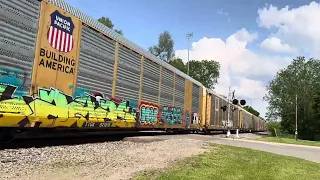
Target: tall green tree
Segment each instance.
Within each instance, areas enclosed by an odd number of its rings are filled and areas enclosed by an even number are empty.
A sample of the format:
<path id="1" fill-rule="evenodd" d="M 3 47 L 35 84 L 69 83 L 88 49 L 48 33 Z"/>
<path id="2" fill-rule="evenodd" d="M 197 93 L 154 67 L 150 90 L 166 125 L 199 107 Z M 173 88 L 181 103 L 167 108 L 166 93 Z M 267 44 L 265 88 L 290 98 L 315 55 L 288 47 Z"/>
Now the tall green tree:
<path id="1" fill-rule="evenodd" d="M 314 97 L 313 110 L 314 108 L 315 116 L 315 125 L 314 123 L 315 134 L 320 134 L 320 88 L 316 93 Z"/>
<path id="2" fill-rule="evenodd" d="M 220 74 L 219 69 L 220 71 L 220 66 L 219 62 L 212 60 L 202 60 L 200 61 L 192 60 L 190 61 L 189 62 L 189 75 L 196 80 L 202 83 L 204 86 L 213 90 L 215 85 L 218 83 L 217 79 L 219 78 Z"/>
<path id="3" fill-rule="evenodd" d="M 253 108 L 254 107 L 248 106 L 244 106 L 243 108 L 254 115 L 258 117 L 259 117 L 260 113 Z"/>
<path id="4" fill-rule="evenodd" d="M 112 29 L 116 32 L 121 35 L 123 35 L 123 34 L 122 30 L 120 30 L 114 29 L 114 25 L 110 19 L 106 17 L 102 17 L 98 19 L 98 21 L 111 29 Z"/>
<path id="5" fill-rule="evenodd" d="M 186 64 L 184 64 L 181 58 L 175 58 L 171 60 L 170 59 L 169 64 L 173 66 L 182 72 L 186 74 L 187 74 L 187 68 Z"/>
<path id="6" fill-rule="evenodd" d="M 212 89 L 214 89 L 214 85 L 218 84 L 217 83 L 217 79 L 219 78 L 219 74 L 220 66 L 219 62 L 212 60 L 203 60 L 201 61 L 191 60 L 189 64 L 189 76 L 200 82 L 206 87 Z M 178 58 L 174 58 L 168 62 L 170 63 L 169 64 L 173 66 L 186 74 L 187 74 L 187 64 L 183 63 L 182 59 Z"/>
<path id="7" fill-rule="evenodd" d="M 156 56 L 157 57 L 164 61 L 169 62 L 174 55 L 173 46 L 174 48 L 174 42 L 172 38 L 170 33 L 168 31 L 164 31 L 164 32 L 160 34 L 158 40 L 158 44 L 151 47 L 149 47 L 149 52 Z"/>
<path id="8" fill-rule="evenodd" d="M 291 133 L 295 133 L 295 105 L 296 103 L 295 98 L 297 93 L 298 111 L 298 133 L 303 136 L 307 136 L 316 133 L 316 122 L 318 121 L 315 116 L 315 109 L 314 105 L 316 93 L 320 86 L 320 61 L 312 58 L 308 60 L 305 59 L 305 57 L 296 57 L 287 68 L 281 70 L 276 74 L 275 78 L 271 81 L 267 87 L 268 94 L 265 96 L 265 100 L 269 103 L 267 115 L 268 119 L 274 119 L 281 118 L 281 126 L 284 131 Z"/>

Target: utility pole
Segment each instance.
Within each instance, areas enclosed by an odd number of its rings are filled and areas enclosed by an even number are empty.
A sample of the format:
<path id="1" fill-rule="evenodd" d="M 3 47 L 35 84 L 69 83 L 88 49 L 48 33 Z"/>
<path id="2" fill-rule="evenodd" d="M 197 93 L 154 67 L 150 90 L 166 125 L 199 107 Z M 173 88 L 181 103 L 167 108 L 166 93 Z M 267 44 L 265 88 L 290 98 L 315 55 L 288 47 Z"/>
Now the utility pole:
<path id="1" fill-rule="evenodd" d="M 296 108 L 296 121 L 295 134 L 295 138 L 297 142 L 298 139 L 298 126 L 297 128 L 298 124 L 298 116 L 297 101 L 297 95 L 298 89 L 296 86 L 296 95 L 295 93 L 296 97 L 296 104 L 295 102 Z M 296 79 L 298 76 L 298 74 L 297 67 L 294 68 L 296 68 L 295 71 Z"/>
<path id="2" fill-rule="evenodd" d="M 189 76 L 189 58 L 190 44 L 190 38 L 194 37 L 193 36 L 193 32 L 189 33 L 187 33 L 186 27 L 184 30 L 185 30 L 185 35 L 188 41 L 188 54 L 187 69 L 187 73 Z"/>
<path id="3" fill-rule="evenodd" d="M 298 124 L 298 116 L 297 112 L 298 114 L 297 105 L 297 93 L 296 96 L 296 121 L 295 134 L 295 139 L 298 140 L 298 132 L 297 128 Z"/>

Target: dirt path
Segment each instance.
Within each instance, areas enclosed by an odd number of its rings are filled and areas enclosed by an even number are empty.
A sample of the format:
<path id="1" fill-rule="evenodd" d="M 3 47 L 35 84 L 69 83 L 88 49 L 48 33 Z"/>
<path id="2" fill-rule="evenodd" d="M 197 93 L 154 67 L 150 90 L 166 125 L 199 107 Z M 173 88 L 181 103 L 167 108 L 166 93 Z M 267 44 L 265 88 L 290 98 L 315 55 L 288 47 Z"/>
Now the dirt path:
<path id="1" fill-rule="evenodd" d="M 26 179 L 48 180 L 52 179 L 57 180 L 76 180 L 80 179 L 85 180 L 93 179 L 98 180 L 106 179 L 111 180 L 128 179 L 137 172 L 153 168 L 163 168 L 167 166 L 171 163 L 182 158 L 200 154 L 207 150 L 203 147 L 207 144 L 200 140 L 188 139 L 172 139 L 161 141 L 144 143 L 138 142 L 117 142 L 88 144 L 72 146 L 68 146 L 52 147 L 15 150 L 8 150 L 0 151 L 1 162 L 0 165 L 0 179 L 5 179 L 28 180 Z"/>

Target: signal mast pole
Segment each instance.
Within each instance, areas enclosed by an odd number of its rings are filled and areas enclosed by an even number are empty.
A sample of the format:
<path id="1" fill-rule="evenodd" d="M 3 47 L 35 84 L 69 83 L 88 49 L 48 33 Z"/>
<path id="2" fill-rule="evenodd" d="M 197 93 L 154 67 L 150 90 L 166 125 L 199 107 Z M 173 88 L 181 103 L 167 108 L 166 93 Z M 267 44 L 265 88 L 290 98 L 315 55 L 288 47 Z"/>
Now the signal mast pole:
<path id="1" fill-rule="evenodd" d="M 228 103 L 227 118 L 227 137 L 229 137 L 231 133 L 230 132 L 229 126 L 230 114 L 230 106 L 231 108 L 230 103 L 230 87 L 229 85 L 228 99 Z"/>

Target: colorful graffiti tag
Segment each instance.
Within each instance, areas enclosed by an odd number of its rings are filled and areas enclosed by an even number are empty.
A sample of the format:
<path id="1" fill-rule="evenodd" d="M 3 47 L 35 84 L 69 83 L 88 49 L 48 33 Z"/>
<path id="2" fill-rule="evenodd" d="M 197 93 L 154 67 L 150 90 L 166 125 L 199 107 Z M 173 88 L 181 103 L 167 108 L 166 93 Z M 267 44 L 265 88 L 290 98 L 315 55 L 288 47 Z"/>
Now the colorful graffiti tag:
<path id="1" fill-rule="evenodd" d="M 38 93 L 36 97 L 25 95 L 20 96 L 16 94 L 17 86 L 9 85 L 0 83 L 0 126 L 11 126 L 15 125 L 21 127 L 85 127 L 97 128 L 102 127 L 135 127 L 138 121 L 141 126 L 146 126 L 164 123 L 169 124 L 189 124 L 195 122 L 195 115 L 191 116 L 190 112 L 187 110 L 184 116 L 182 109 L 171 106 L 165 106 L 161 113 L 159 105 L 142 101 L 138 106 L 138 100 L 122 100 L 111 98 L 106 98 L 101 92 L 90 93 L 85 89 L 81 88 L 77 88 L 73 96 L 67 95 L 60 91 L 54 88 L 47 89 L 39 88 Z M 159 117 L 162 112 L 162 118 Z"/>
<path id="2" fill-rule="evenodd" d="M 26 74 L 21 69 L 4 66 L 3 65 L 0 69 L 0 82 L 4 84 L 9 84 L 17 87 L 16 92 L 15 90 L 15 95 L 20 96 L 25 95 L 24 86 L 26 78 Z"/>
<path id="3" fill-rule="evenodd" d="M 179 108 L 172 106 L 164 106 L 163 111 L 163 120 L 165 123 L 172 124 L 182 124 L 183 122 L 183 118 L 182 120 L 183 115 L 183 111 Z"/>
<path id="4" fill-rule="evenodd" d="M 151 103 L 145 102 L 141 102 L 139 109 L 140 111 L 140 123 L 143 125 L 153 125 L 157 123 L 158 122 L 159 110 L 159 106 Z"/>
<path id="5" fill-rule="evenodd" d="M 38 125 L 42 127 L 58 127 L 62 126 L 65 127 L 133 127 L 137 119 L 137 102 L 125 100 L 120 100 L 100 98 L 97 99 L 95 96 L 88 94 L 74 98 L 71 96 L 64 94 L 58 90 L 53 88 L 49 89 L 38 89 L 38 97 L 34 98 L 30 96 L 22 96 L 22 98 L 18 98 L 13 95 L 17 88 L 16 86 L 0 84 L 0 115 L 2 113 L 1 126 L 12 125 L 12 119 L 20 126 L 25 127 L 32 126 L 33 122 L 39 122 Z"/>

